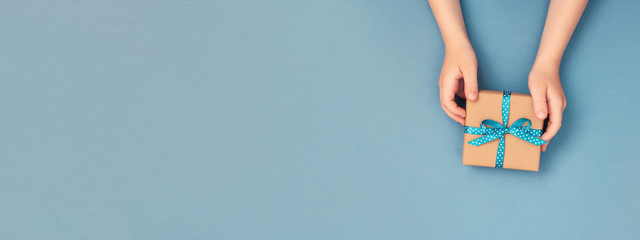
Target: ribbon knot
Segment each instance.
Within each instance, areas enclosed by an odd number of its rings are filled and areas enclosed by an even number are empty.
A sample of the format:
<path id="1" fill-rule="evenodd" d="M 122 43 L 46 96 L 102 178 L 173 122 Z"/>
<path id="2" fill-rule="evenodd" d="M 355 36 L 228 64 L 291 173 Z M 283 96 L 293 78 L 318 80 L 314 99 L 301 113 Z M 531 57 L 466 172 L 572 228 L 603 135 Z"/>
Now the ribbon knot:
<path id="1" fill-rule="evenodd" d="M 468 143 L 474 146 L 479 146 L 483 144 L 499 138 L 503 138 L 505 134 L 511 134 L 521 139 L 538 146 L 546 143 L 546 141 L 539 139 L 540 131 L 535 129 L 531 129 L 531 120 L 526 118 L 521 118 L 516 121 L 508 128 L 504 125 L 489 119 L 483 120 L 480 128 L 471 129 L 470 127 L 465 127 L 465 132 L 468 133 L 478 135 L 485 135 L 481 137 L 471 141 Z"/>
<path id="2" fill-rule="evenodd" d="M 503 91 L 502 114 L 503 125 L 491 119 L 482 120 L 480 128 L 475 127 L 465 126 L 465 133 L 483 136 L 469 142 L 468 143 L 474 146 L 479 146 L 497 139 L 500 139 L 498 150 L 496 157 L 496 163 L 495 168 L 502 168 L 504 157 L 504 134 L 512 134 L 518 138 L 538 146 L 548 142 L 538 138 L 542 135 L 542 130 L 531 128 L 532 123 L 530 119 L 525 118 L 521 118 L 514 122 L 510 127 L 506 127 L 508 120 L 511 91 Z"/>

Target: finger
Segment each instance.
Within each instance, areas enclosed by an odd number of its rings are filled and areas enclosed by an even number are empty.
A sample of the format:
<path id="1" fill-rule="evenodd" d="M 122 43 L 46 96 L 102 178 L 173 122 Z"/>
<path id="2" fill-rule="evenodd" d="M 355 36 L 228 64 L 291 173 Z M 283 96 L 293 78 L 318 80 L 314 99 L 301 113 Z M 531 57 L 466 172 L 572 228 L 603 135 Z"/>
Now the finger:
<path id="1" fill-rule="evenodd" d="M 456 102 L 453 100 L 448 100 L 447 102 L 443 102 L 444 107 L 448 110 L 453 114 L 462 118 L 463 119 L 465 118 L 466 114 L 465 110 L 458 106 Z"/>
<path id="2" fill-rule="evenodd" d="M 541 151 L 544 152 L 547 150 L 547 147 L 549 143 L 545 143 L 547 144 L 543 144 L 541 147 Z"/>
<path id="3" fill-rule="evenodd" d="M 465 95 L 469 101 L 476 101 L 477 99 L 478 94 L 477 75 L 477 67 L 467 67 L 462 69 L 462 71 L 464 82 L 464 87 Z"/>
<path id="4" fill-rule="evenodd" d="M 544 120 L 547 116 L 548 111 L 547 106 L 547 101 L 546 86 L 542 87 L 538 86 L 530 86 L 530 91 L 532 96 L 533 102 L 534 111 L 538 119 Z"/>
<path id="5" fill-rule="evenodd" d="M 459 86 L 464 86 L 464 84 L 463 79 L 459 79 L 458 81 L 458 85 L 456 93 L 456 95 L 462 99 L 467 99 L 465 95 L 464 89 Z"/>
<path id="6" fill-rule="evenodd" d="M 443 105 L 441 105 L 444 112 L 451 118 L 455 121 L 461 124 L 462 125 L 464 125 L 465 121 L 464 118 L 458 116 L 452 113 Z"/>
<path id="7" fill-rule="evenodd" d="M 545 132 L 540 138 L 546 141 L 550 141 L 557 133 L 560 130 L 562 121 L 562 103 L 560 100 L 551 98 L 549 102 L 548 106 L 550 110 L 549 119 L 549 124 Z"/>
<path id="8" fill-rule="evenodd" d="M 441 89 L 441 103 L 452 113 L 464 119 L 465 115 L 465 110 L 458 106 L 455 102 L 455 93 L 457 89 L 458 85 L 458 83 L 457 85 L 458 80 L 448 81 L 445 79 L 445 83 L 444 85 Z"/>

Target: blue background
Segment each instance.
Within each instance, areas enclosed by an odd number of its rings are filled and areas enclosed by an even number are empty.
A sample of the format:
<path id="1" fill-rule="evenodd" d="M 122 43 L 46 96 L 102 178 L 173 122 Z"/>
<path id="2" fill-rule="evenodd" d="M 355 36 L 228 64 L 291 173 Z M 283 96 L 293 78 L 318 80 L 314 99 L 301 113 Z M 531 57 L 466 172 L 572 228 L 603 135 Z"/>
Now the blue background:
<path id="1" fill-rule="evenodd" d="M 640 29 L 636 15 L 640 10 L 640 1 L 591 1 L 562 62 L 561 75 L 568 102 L 561 131 L 542 155 L 540 173 L 465 166 L 461 165 L 462 127 L 442 113 L 438 99 L 437 79 L 444 52 L 440 35 L 426 0 L 278 1 L 153 1 L 5 1 L 0 9 L 0 229 L 1 239 L 606 239 L 638 239 L 640 163 L 638 155 L 640 84 Z M 471 39 L 478 57 L 481 89 L 527 91 L 527 74 L 534 60 L 548 5 L 548 1 L 464 1 L 463 9 Z"/>

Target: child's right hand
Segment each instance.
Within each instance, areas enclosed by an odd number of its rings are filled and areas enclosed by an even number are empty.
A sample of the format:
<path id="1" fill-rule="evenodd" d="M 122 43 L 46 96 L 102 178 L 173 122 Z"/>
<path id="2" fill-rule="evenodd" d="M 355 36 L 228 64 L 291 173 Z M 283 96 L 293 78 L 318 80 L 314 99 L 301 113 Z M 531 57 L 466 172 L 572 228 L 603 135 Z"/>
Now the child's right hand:
<path id="1" fill-rule="evenodd" d="M 475 53 L 469 41 L 465 40 L 457 44 L 450 44 L 446 46 L 445 56 L 439 79 L 440 95 L 441 106 L 447 115 L 460 124 L 464 125 L 466 113 L 464 109 L 458 106 L 454 100 L 456 94 L 460 97 L 472 101 L 477 100 L 478 91 L 477 82 L 477 61 Z"/>

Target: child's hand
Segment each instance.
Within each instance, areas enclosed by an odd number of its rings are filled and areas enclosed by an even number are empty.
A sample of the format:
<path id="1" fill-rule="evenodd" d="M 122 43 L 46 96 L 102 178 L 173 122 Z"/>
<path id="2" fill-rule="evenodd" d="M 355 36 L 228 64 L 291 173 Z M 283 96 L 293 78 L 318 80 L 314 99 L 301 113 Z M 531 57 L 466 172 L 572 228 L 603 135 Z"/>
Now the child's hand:
<path id="1" fill-rule="evenodd" d="M 466 113 L 465 110 L 458 106 L 454 100 L 456 94 L 460 97 L 473 101 L 477 100 L 478 87 L 477 86 L 477 61 L 475 53 L 469 41 L 451 46 L 447 46 L 442 68 L 439 79 L 440 95 L 441 107 L 447 115 L 460 124 L 464 125 Z"/>
<path id="2" fill-rule="evenodd" d="M 529 76 L 529 87 L 533 100 L 534 110 L 538 119 L 545 119 L 548 114 L 549 120 L 547 128 L 541 139 L 549 141 L 554 137 L 561 127 L 562 117 L 563 112 L 566 106 L 566 100 L 559 76 L 559 67 L 564 51 L 579 20 L 586 6 L 588 0 L 578 0 L 568 1 L 552 0 L 550 3 L 540 45 L 535 61 Z M 547 150 L 548 144 L 544 144 L 541 148 L 542 152 Z"/>
<path id="3" fill-rule="evenodd" d="M 549 115 L 548 125 L 545 132 L 540 138 L 546 141 L 549 141 L 554 137 L 561 127 L 562 117 L 563 112 L 566 106 L 566 100 L 559 76 L 559 68 L 555 66 L 535 65 L 535 63 L 529 75 L 529 87 L 533 100 L 534 110 L 536 115 L 539 119 L 544 120 Z M 543 152 L 547 150 L 548 143 L 543 145 L 541 149 Z"/>

